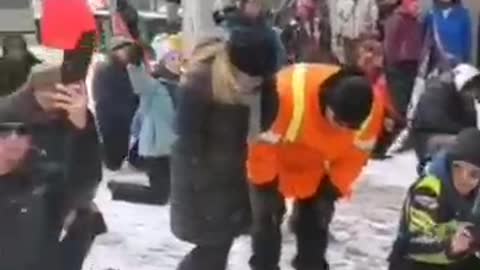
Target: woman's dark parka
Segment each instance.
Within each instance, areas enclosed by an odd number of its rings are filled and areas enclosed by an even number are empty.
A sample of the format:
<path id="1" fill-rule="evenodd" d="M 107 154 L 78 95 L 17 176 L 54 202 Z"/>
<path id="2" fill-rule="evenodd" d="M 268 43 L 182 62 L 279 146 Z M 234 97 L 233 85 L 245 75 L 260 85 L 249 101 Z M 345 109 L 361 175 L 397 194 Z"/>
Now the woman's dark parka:
<path id="1" fill-rule="evenodd" d="M 249 200 L 247 189 L 245 161 L 247 153 L 247 137 L 249 126 L 249 108 L 241 104 L 230 104 L 219 102 L 214 93 L 212 83 L 217 74 L 212 74 L 213 59 L 207 59 L 196 64 L 188 70 L 181 80 L 177 96 L 177 109 L 176 130 L 178 138 L 173 147 L 171 159 L 171 230 L 180 239 L 198 245 L 214 245 L 228 243 L 248 227 L 250 219 Z"/>

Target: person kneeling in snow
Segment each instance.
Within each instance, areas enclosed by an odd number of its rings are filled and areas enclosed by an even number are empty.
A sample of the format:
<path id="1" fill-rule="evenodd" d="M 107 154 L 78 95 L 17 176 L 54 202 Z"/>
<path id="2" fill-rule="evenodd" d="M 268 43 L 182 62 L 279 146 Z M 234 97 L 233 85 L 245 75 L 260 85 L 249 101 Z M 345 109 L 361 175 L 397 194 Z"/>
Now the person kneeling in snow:
<path id="1" fill-rule="evenodd" d="M 439 269 L 455 270 L 480 269 L 480 260 L 474 255 L 480 248 L 478 228 L 468 222 L 474 222 L 474 202 L 477 196 L 480 178 L 480 131 L 474 128 L 470 128 L 462 131 L 448 150 L 436 154 L 424 175 L 410 187 L 403 209 L 400 224 L 399 232 L 390 257 L 390 270 L 400 269 L 405 270 L 415 269 L 422 270 L 435 270 Z"/>
<path id="2" fill-rule="evenodd" d="M 130 64 L 127 68 L 134 91 L 140 98 L 140 103 L 132 123 L 132 136 L 134 141 L 131 145 L 128 157 L 129 163 L 137 169 L 146 171 L 149 179 L 149 186 L 112 181 L 108 184 L 114 199 L 140 203 L 164 205 L 168 202 L 170 193 L 170 147 L 174 140 L 173 129 L 174 105 L 181 65 L 183 61 L 181 50 L 181 40 L 179 35 L 157 36 L 151 44 L 156 55 L 153 74 L 149 75 L 143 65 L 137 66 Z"/>
<path id="3" fill-rule="evenodd" d="M 426 86 L 426 90 L 420 99 L 412 123 L 412 134 L 414 142 L 414 147 L 418 158 L 421 163 L 427 160 L 436 152 L 453 143 L 457 134 L 463 129 L 476 126 L 476 116 L 473 96 L 475 92 L 480 91 L 480 71 L 474 67 L 466 64 L 461 64 L 456 67 L 451 72 L 447 72 L 438 77 L 433 78 L 427 81 Z"/>

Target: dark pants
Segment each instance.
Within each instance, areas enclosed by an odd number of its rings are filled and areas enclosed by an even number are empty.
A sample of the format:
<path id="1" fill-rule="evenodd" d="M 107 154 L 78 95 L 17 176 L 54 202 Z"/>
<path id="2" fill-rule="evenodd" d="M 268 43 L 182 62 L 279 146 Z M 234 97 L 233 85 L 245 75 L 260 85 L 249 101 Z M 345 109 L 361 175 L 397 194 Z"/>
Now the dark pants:
<path id="1" fill-rule="evenodd" d="M 93 212 L 89 209 L 79 209 L 77 212 L 77 217 L 63 240 L 60 243 L 60 261 L 62 270 L 82 270 L 83 263 L 86 258 L 97 235 L 101 234 L 106 232 L 106 226 L 100 212 Z"/>
<path id="2" fill-rule="evenodd" d="M 176 269 L 178 270 L 225 270 L 227 266 L 228 258 L 229 253 L 233 243 L 233 238 L 232 241 L 226 243 L 222 245 L 208 246 L 198 245 L 193 248 L 182 260 Z"/>
<path id="3" fill-rule="evenodd" d="M 105 165 L 109 170 L 115 171 L 120 170 L 122 166 L 124 161 L 128 154 L 129 140 L 130 128 L 125 125 L 121 125 L 114 130 L 104 130 L 102 133 L 102 158 Z"/>
<path id="4" fill-rule="evenodd" d="M 291 227 L 297 238 L 297 251 L 298 253 L 293 262 L 293 266 L 298 270 L 320 270 L 329 268 L 325 256 L 328 243 L 329 225 L 332 219 L 334 212 L 334 204 L 338 196 L 338 192 L 329 181 L 325 180 L 315 195 L 311 198 L 303 200 L 296 200 L 294 207 L 294 211 L 292 217 Z M 281 234 L 280 227 L 285 211 L 284 199 L 274 186 L 265 187 L 251 186 L 250 192 L 253 218 L 252 239 L 252 244 L 253 254 L 250 260 L 250 265 L 253 270 L 270 270 L 279 269 L 279 262 L 281 251 Z"/>
<path id="5" fill-rule="evenodd" d="M 394 66 L 387 67 L 387 71 L 386 73 L 389 86 L 390 94 L 393 104 L 395 108 L 400 115 L 405 117 L 412 93 L 417 73 L 418 63 L 414 61 L 406 61 L 392 65 Z"/>
<path id="6" fill-rule="evenodd" d="M 112 193 L 114 200 L 126 201 L 136 203 L 159 205 L 163 205 L 168 202 L 170 195 L 170 161 L 169 157 L 159 157 L 161 158 L 148 159 L 143 162 L 145 163 L 142 167 L 147 173 L 150 185 L 146 186 L 132 183 L 122 183 L 113 181 L 109 183 L 109 187 Z"/>
<path id="7" fill-rule="evenodd" d="M 20 190 L 11 191 L 4 188 L 11 185 L 9 180 L 21 180 L 19 179 L 4 179 L 4 177 L 0 177 L 0 214 L 1 218 L 0 227 L 0 269 L 30 270 L 45 269 L 50 268 L 43 268 L 43 259 L 39 251 L 44 250 L 44 240 L 47 223 L 45 212 L 45 203 L 42 195 L 36 195 L 28 189 L 24 191 Z"/>
<path id="8" fill-rule="evenodd" d="M 42 250 L 42 257 L 48 266 L 40 269 L 59 270 L 81 270 L 84 262 L 97 235 L 105 233 L 107 229 L 102 214 L 90 207 L 83 207 L 76 210 L 76 218 L 70 226 L 64 237 L 60 239 L 62 232 L 64 222 L 67 215 L 72 208 L 68 207 L 63 207 L 69 203 L 53 195 L 49 197 L 49 206 L 47 210 L 48 228 L 45 239 L 45 244 Z"/>

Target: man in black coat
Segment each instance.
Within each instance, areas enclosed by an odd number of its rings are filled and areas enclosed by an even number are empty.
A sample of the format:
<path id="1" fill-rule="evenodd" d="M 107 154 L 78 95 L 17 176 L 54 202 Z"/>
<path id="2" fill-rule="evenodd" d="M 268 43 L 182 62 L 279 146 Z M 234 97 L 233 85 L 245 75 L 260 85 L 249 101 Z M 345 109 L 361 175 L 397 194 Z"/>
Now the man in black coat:
<path id="1" fill-rule="evenodd" d="M 414 141 L 414 146 L 417 156 L 421 160 L 427 158 L 439 150 L 453 143 L 457 134 L 462 130 L 469 127 L 476 127 L 477 123 L 477 117 L 473 99 L 471 93 L 475 92 L 474 89 L 480 89 L 480 72 L 475 68 L 469 65 L 461 64 L 456 67 L 453 71 L 444 73 L 427 81 L 425 92 L 420 99 L 412 124 L 412 134 Z"/>
<path id="2" fill-rule="evenodd" d="M 99 145 L 93 118 L 87 108 L 86 90 L 79 84 L 52 86 L 40 89 L 34 89 L 27 83 L 22 88 L 9 95 L 0 97 L 0 123 L 13 122 L 19 122 L 28 126 L 31 133 L 31 145 L 40 152 L 47 156 L 48 163 L 57 168 L 56 173 L 47 177 L 48 186 L 41 198 L 41 203 L 37 214 L 42 222 L 42 226 L 30 225 L 31 227 L 40 230 L 33 236 L 40 237 L 41 248 L 36 250 L 40 259 L 24 270 L 51 269 L 56 269 L 80 270 L 96 235 L 106 230 L 103 218 L 92 202 L 96 188 L 102 177 L 101 164 L 99 156 Z M 69 222 L 65 222 L 68 217 L 72 217 Z M 4 219 L 4 223 L 9 224 L 8 219 Z M 6 267 L 0 269 L 19 269 Z"/>

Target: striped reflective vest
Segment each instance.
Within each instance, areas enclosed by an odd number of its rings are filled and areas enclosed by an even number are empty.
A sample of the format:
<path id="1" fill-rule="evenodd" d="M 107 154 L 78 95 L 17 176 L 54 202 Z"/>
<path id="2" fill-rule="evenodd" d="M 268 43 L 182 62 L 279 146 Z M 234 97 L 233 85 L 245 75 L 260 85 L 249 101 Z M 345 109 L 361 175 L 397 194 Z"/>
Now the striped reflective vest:
<path id="1" fill-rule="evenodd" d="M 277 90 L 279 102 L 279 107 L 276 119 L 271 128 L 271 132 L 280 136 L 281 140 L 279 144 L 253 143 L 249 144 L 249 154 L 247 164 L 249 179 L 254 184 L 259 185 L 278 180 L 279 189 L 286 197 L 301 198 L 313 197 L 323 179 L 327 176 L 343 195 L 349 194 L 354 181 L 358 176 L 376 142 L 377 137 L 383 126 L 384 108 L 380 99 L 376 94 L 370 115 L 360 129 L 355 131 L 351 130 L 341 129 L 330 124 L 324 117 L 320 107 L 319 96 L 323 90 L 321 85 L 329 78 L 341 70 L 338 66 L 318 64 L 295 64 L 280 71 L 277 76 Z"/>

